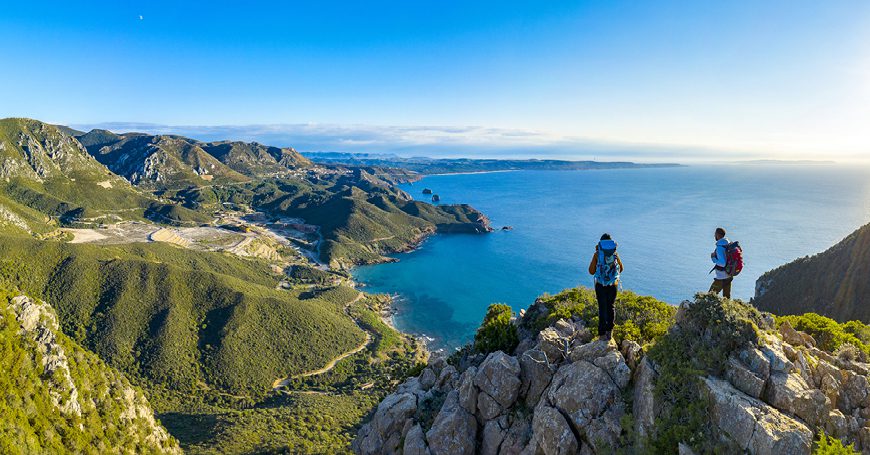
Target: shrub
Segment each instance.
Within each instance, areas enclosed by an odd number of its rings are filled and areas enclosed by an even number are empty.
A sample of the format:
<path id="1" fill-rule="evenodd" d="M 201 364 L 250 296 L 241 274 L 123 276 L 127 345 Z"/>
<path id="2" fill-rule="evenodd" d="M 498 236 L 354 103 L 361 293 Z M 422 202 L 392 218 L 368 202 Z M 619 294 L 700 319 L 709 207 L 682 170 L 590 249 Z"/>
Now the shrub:
<path id="1" fill-rule="evenodd" d="M 618 343 L 627 338 L 644 345 L 650 343 L 664 335 L 672 324 L 676 311 L 675 307 L 651 297 L 638 295 L 630 291 L 623 291 L 618 294 L 615 304 L 615 317 L 614 336 Z M 534 331 L 539 331 L 561 319 L 579 318 L 588 327 L 595 328 L 598 323 L 598 306 L 594 291 L 587 288 L 580 287 L 563 291 L 553 296 L 544 296 L 539 299 L 538 304 L 546 306 L 547 310 L 546 315 L 537 317 L 522 323 Z"/>
<path id="2" fill-rule="evenodd" d="M 870 352 L 870 347 L 866 342 L 870 328 L 859 321 L 851 321 L 841 324 L 830 318 L 814 313 L 806 313 L 802 315 L 777 316 L 776 320 L 778 327 L 782 322 L 787 321 L 796 329 L 807 333 L 814 337 L 819 348 L 829 352 L 835 352 L 844 344 L 851 344 L 865 353 Z"/>
<path id="3" fill-rule="evenodd" d="M 503 304 L 491 304 L 488 309 L 485 317 L 475 336 L 474 346 L 477 351 L 484 353 L 494 352 L 500 350 L 507 353 L 511 353 L 517 345 L 519 341 L 516 327 L 511 320 L 513 314 L 510 306 Z"/>
<path id="4" fill-rule="evenodd" d="M 845 447 L 839 439 L 826 435 L 821 429 L 818 434 L 819 440 L 814 444 L 813 455 L 851 455 L 861 453 L 853 449 L 853 443 Z"/>

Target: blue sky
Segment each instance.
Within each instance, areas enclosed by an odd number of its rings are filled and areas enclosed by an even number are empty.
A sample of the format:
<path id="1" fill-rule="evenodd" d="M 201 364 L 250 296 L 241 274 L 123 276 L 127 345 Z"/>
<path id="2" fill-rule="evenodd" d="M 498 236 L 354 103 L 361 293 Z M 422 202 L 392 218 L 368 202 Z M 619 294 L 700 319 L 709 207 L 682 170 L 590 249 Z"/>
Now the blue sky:
<path id="1" fill-rule="evenodd" d="M 527 1 L 404 1 L 348 2 L 17 2 L 3 6 L 0 16 L 0 39 L 6 64 L 0 72 L 0 116 L 27 116 L 58 123 L 84 125 L 123 121 L 125 126 L 171 125 L 176 131 L 201 131 L 203 126 L 237 136 L 265 129 L 282 132 L 281 141 L 306 143 L 305 148 L 377 151 L 438 149 L 452 154 L 525 153 L 584 157 L 623 150 L 694 150 L 699 157 L 746 156 L 813 158 L 866 158 L 870 150 L 870 2 L 862 1 L 717 1 L 609 2 Z"/>

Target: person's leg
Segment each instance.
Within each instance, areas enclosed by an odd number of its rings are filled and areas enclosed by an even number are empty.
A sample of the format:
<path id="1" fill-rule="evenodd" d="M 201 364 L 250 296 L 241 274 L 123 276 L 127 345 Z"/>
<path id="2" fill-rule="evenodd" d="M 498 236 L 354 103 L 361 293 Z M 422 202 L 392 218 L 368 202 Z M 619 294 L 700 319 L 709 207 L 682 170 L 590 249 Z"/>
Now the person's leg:
<path id="1" fill-rule="evenodd" d="M 618 289 L 616 285 L 607 287 L 607 300 L 605 308 L 606 316 L 607 316 L 605 329 L 608 333 L 612 332 L 614 326 L 615 314 L 615 307 L 614 307 Z"/>
<path id="2" fill-rule="evenodd" d="M 605 313 L 606 300 L 604 287 L 600 284 L 596 283 L 595 288 L 596 297 L 598 304 L 598 335 L 603 336 L 606 330 L 605 329 L 606 311 Z"/>
<path id="3" fill-rule="evenodd" d="M 733 277 L 730 277 L 722 281 L 722 284 L 723 296 L 730 299 L 731 297 L 731 289 L 732 285 Z"/>
<path id="4" fill-rule="evenodd" d="M 712 283 L 708 292 L 716 294 L 723 290 L 723 284 L 721 280 L 715 279 L 714 278 L 713 283 Z"/>

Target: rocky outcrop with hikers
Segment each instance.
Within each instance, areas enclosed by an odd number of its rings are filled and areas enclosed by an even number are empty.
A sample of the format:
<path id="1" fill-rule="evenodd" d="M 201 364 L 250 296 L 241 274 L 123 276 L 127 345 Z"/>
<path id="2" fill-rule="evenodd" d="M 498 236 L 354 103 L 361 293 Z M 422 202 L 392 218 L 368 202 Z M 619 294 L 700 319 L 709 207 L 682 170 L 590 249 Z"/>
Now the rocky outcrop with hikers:
<path id="1" fill-rule="evenodd" d="M 613 339 L 594 338 L 594 305 L 586 290 L 575 290 L 540 299 L 518 318 L 494 304 L 479 331 L 474 343 L 448 358 L 433 357 L 419 375 L 408 379 L 382 401 L 351 445 L 356 454 L 404 454 L 408 455 L 501 454 L 698 453 L 809 454 L 820 438 L 870 454 L 870 366 L 859 354 L 843 348 L 835 354 L 819 347 L 814 337 L 747 304 L 703 293 L 675 308 L 649 298 L 630 294 L 617 301 L 617 325 Z"/>

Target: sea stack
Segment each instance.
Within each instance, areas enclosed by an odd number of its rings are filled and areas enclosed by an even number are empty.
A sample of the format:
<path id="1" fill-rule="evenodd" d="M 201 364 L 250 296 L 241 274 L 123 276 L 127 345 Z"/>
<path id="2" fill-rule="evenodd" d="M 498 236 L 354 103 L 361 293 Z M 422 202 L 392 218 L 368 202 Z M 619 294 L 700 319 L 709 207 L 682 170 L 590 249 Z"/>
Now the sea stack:
<path id="1" fill-rule="evenodd" d="M 435 194 L 433 194 L 432 198 L 432 202 L 439 202 L 440 200 L 440 199 L 439 195 Z"/>
<path id="2" fill-rule="evenodd" d="M 427 195 L 432 194 L 432 190 L 428 188 L 424 188 L 422 192 L 422 193 Z"/>

